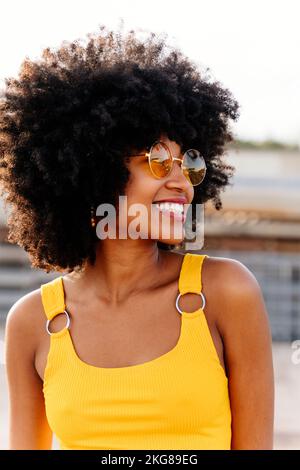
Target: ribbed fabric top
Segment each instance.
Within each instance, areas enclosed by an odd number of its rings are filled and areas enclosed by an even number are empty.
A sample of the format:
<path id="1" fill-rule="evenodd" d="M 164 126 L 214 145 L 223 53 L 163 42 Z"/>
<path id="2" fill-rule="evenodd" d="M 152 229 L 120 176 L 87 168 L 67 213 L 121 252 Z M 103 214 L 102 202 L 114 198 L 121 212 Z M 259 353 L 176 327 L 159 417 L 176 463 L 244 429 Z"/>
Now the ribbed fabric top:
<path id="1" fill-rule="evenodd" d="M 231 414 L 228 387 L 228 380 L 221 364 L 210 333 L 203 307 L 193 312 L 178 313 L 181 317 L 181 330 L 179 339 L 176 345 L 166 353 L 150 361 L 130 366 L 109 368 L 90 365 L 80 359 L 75 350 L 71 337 L 72 323 L 58 332 L 51 334 L 43 387 L 47 418 L 50 426 L 59 441 L 60 449 L 179 449 L 230 449 L 231 439 Z M 202 262 L 207 255 L 186 253 L 183 258 L 179 279 L 179 293 L 184 294 L 189 292 L 200 293 L 202 288 L 201 274 Z M 63 280 L 61 276 L 41 286 L 42 300 L 47 319 L 51 320 L 58 314 L 66 310 Z"/>

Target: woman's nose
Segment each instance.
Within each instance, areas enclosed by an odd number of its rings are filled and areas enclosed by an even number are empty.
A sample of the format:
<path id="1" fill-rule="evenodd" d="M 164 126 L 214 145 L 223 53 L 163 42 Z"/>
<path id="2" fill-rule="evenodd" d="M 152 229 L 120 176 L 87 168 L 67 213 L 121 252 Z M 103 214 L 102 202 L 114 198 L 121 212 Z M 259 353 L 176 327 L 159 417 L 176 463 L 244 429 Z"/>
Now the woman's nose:
<path id="1" fill-rule="evenodd" d="M 178 158 L 174 158 L 173 161 L 173 165 L 172 170 L 170 174 L 174 173 L 172 174 L 175 176 L 182 176 L 186 179 L 183 172 L 182 167 L 182 159 Z"/>
<path id="2" fill-rule="evenodd" d="M 192 186 L 190 182 L 186 177 L 183 172 L 182 167 L 182 159 L 178 158 L 174 158 L 173 165 L 172 169 L 169 175 L 168 182 L 172 184 L 172 182 L 176 181 L 176 185 L 180 185 L 182 187 L 191 189 L 189 188 Z"/>

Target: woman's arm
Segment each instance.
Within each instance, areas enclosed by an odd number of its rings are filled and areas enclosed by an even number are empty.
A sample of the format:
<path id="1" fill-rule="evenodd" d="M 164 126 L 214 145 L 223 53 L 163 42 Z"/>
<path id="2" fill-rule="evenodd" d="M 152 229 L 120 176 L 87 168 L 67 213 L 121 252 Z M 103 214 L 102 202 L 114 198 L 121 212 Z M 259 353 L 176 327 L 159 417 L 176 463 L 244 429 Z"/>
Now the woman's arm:
<path id="1" fill-rule="evenodd" d="M 36 335 L 34 329 L 36 324 L 34 321 L 34 310 L 36 302 L 33 300 L 36 296 L 35 292 L 25 296 L 13 305 L 8 314 L 6 325 L 5 340 L 6 367 L 9 395 L 10 410 L 9 411 L 9 450 L 22 449 L 51 449 L 52 443 L 52 432 L 49 427 L 45 412 L 43 392 L 43 383 L 36 371 L 34 364 L 34 355 L 35 351 L 34 344 Z"/>
<path id="2" fill-rule="evenodd" d="M 272 355 L 272 340 L 267 311 L 259 284 L 253 274 L 239 261 L 224 258 L 220 260 L 221 267 L 220 271 L 223 281 L 221 290 L 220 303 L 221 307 L 218 316 L 218 327 L 224 342 L 225 359 L 229 383 L 229 387 L 232 415 L 232 449 L 273 449 L 274 395 L 274 379 Z"/>

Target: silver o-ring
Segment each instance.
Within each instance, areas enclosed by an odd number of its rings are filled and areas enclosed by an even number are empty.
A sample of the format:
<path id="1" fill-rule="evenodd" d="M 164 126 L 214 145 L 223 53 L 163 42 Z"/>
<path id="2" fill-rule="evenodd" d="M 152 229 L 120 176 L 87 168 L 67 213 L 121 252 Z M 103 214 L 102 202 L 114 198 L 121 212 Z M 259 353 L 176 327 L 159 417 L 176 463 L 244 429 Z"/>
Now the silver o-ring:
<path id="1" fill-rule="evenodd" d="M 64 328 L 62 329 L 68 329 L 70 325 L 70 318 L 68 313 L 65 309 L 63 312 L 60 313 L 65 313 L 67 317 L 67 322 Z M 53 319 L 53 317 L 50 321 L 50 319 L 47 320 L 46 325 L 46 331 L 47 331 L 49 335 L 50 335 L 54 334 L 50 332 L 49 327 L 50 323 Z M 62 331 L 61 329 L 60 331 Z"/>
<path id="2" fill-rule="evenodd" d="M 179 298 L 183 295 L 190 292 L 184 292 L 186 293 L 183 294 L 179 293 L 176 300 L 176 307 L 177 309 L 181 314 L 184 313 L 179 307 Z M 201 293 L 197 293 L 201 296 L 202 300 L 203 303 L 201 308 L 200 308 L 197 310 L 204 309 L 206 303 L 205 298 L 202 292 L 199 292 Z M 195 293 L 193 292 L 191 292 L 191 293 Z M 194 312 L 189 312 L 192 313 Z"/>

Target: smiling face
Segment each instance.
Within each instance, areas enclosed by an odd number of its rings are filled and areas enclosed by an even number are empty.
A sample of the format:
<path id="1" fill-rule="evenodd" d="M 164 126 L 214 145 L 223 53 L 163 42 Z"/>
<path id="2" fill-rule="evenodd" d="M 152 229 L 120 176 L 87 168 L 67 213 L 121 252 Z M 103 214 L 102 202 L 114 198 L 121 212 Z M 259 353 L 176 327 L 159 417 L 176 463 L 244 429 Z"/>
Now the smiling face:
<path id="1" fill-rule="evenodd" d="M 127 211 L 134 204 L 141 204 L 143 208 L 143 213 L 136 212 L 136 217 L 130 213 L 127 216 L 127 227 L 138 216 L 140 221 L 147 222 L 147 224 L 143 223 L 137 228 L 141 234 L 141 238 L 153 239 L 168 244 L 177 244 L 183 241 L 184 237 L 184 222 L 179 211 L 183 210 L 185 215 L 194 197 L 194 188 L 182 172 L 179 161 L 174 160 L 171 172 L 165 177 L 158 179 L 152 173 L 148 163 L 148 159 L 143 156 L 130 156 L 127 166 L 130 172 L 130 177 L 127 185 L 125 194 L 127 197 Z M 180 147 L 175 141 L 171 141 L 168 137 L 162 135 L 159 140 L 165 143 L 169 148 L 174 157 L 182 159 L 182 155 Z M 123 218 L 118 221 L 124 230 L 124 225 L 121 221 L 126 220 L 125 209 L 120 208 L 120 214 Z M 178 203 L 161 204 L 157 204 L 158 201 L 170 200 L 178 200 Z"/>

